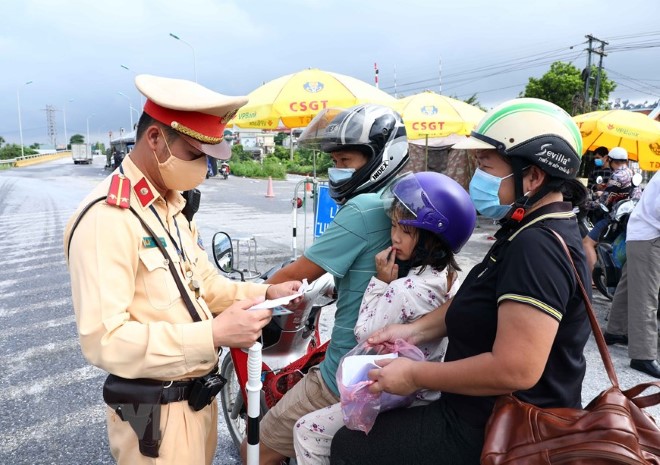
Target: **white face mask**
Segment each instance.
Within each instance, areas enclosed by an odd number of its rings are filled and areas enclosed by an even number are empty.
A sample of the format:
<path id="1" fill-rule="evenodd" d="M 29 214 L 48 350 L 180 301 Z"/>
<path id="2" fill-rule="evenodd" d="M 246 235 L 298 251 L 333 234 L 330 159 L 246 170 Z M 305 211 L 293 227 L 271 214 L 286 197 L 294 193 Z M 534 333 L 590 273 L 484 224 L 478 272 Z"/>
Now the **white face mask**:
<path id="1" fill-rule="evenodd" d="M 207 170 L 207 161 L 205 155 L 193 160 L 182 160 L 174 156 L 171 151 L 164 135 L 161 130 L 168 151 L 170 156 L 165 162 L 159 162 L 155 152 L 153 152 L 156 159 L 161 176 L 166 188 L 171 190 L 184 191 L 195 188 L 203 182 L 206 176 Z"/>

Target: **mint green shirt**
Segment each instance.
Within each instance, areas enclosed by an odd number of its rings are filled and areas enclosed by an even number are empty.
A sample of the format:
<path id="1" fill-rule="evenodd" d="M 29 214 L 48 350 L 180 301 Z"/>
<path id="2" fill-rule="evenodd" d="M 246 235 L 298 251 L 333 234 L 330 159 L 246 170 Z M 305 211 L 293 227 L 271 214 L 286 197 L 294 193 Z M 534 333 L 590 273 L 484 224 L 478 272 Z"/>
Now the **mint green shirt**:
<path id="1" fill-rule="evenodd" d="M 390 236 L 391 222 L 383 207 L 380 192 L 358 195 L 342 206 L 327 230 L 305 251 L 304 256 L 334 276 L 338 297 L 334 325 L 325 358 L 320 365 L 321 373 L 326 384 L 338 396 L 336 373 L 340 359 L 357 344 L 354 334 L 354 328 L 358 317 L 360 304 L 366 288 L 372 276 L 376 274 L 375 255 L 390 245 Z"/>

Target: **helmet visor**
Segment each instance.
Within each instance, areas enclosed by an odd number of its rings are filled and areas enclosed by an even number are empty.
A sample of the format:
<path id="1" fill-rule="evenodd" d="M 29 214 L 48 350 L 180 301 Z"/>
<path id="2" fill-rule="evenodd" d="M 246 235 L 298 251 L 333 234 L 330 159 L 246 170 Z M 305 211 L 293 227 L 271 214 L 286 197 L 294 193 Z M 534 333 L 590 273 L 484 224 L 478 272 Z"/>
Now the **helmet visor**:
<path id="1" fill-rule="evenodd" d="M 345 146 L 369 144 L 369 134 L 370 125 L 365 125 L 365 111 L 353 111 L 341 108 L 326 108 L 317 114 L 301 134 L 298 141 L 300 147 L 318 150 L 328 153 L 347 148 Z"/>
<path id="2" fill-rule="evenodd" d="M 395 198 L 411 213 L 414 218 L 421 218 L 433 208 L 428 197 L 425 193 L 424 190 L 413 173 L 407 173 L 395 181 L 382 192 L 381 197 L 388 212 Z"/>

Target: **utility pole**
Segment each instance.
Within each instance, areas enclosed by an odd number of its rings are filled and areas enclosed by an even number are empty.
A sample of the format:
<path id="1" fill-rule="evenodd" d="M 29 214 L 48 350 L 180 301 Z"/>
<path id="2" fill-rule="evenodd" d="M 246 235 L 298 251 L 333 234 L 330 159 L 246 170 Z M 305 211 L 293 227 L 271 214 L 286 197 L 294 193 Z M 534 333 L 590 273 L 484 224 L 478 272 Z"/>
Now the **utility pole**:
<path id="1" fill-rule="evenodd" d="M 50 139 L 51 145 L 52 143 L 54 149 L 56 149 L 56 142 L 57 134 L 55 122 L 54 114 L 56 110 L 53 105 L 47 105 L 45 109 L 42 110 L 46 111 L 47 121 L 47 125 L 48 135 Z"/>
<path id="2" fill-rule="evenodd" d="M 582 74 L 585 82 L 584 97 L 584 107 L 583 111 L 592 110 L 598 107 L 601 74 L 603 57 L 607 55 L 604 52 L 604 48 L 608 43 L 597 38 L 591 35 L 584 36 L 588 39 L 587 58 L 587 66 Z M 593 100 L 591 99 L 590 94 L 591 68 L 592 53 L 596 54 L 600 56 L 599 60 L 598 71 L 596 79 L 595 94 Z M 595 50 L 593 46 L 594 42 L 600 42 L 600 47 Z"/>
<path id="3" fill-rule="evenodd" d="M 439 58 L 438 63 L 438 80 L 439 78 L 438 93 L 441 94 L 442 94 L 442 63 L 441 58 Z"/>
<path id="4" fill-rule="evenodd" d="M 597 110 L 599 106 L 600 96 L 600 87 L 601 81 L 602 67 L 603 57 L 608 55 L 604 51 L 605 46 L 609 43 L 604 41 L 600 40 L 598 41 L 601 43 L 601 47 L 593 52 L 599 55 L 599 61 L 595 89 L 594 93 L 594 97 L 591 103 L 592 105 L 592 111 Z"/>

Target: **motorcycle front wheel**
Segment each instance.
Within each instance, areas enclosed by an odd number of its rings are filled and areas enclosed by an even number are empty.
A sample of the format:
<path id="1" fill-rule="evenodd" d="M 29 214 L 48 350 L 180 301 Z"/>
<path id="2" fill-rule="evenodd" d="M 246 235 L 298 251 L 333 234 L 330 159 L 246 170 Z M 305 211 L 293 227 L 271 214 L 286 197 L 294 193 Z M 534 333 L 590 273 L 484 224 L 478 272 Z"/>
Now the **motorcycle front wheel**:
<path id="1" fill-rule="evenodd" d="M 237 449 L 240 450 L 240 446 L 247 433 L 247 407 L 243 400 L 240 386 L 231 356 L 227 354 L 224 359 L 221 366 L 221 375 L 228 381 L 220 392 L 220 407 L 223 413 L 224 418 L 231 437 Z M 267 410 L 264 397 L 262 392 L 261 402 L 260 419 Z"/>
<path id="2" fill-rule="evenodd" d="M 611 288 L 607 286 L 607 279 L 599 260 L 595 265 L 593 270 L 592 277 L 594 283 L 599 292 L 609 300 L 611 301 L 613 298 L 614 292 L 616 288 Z"/>

